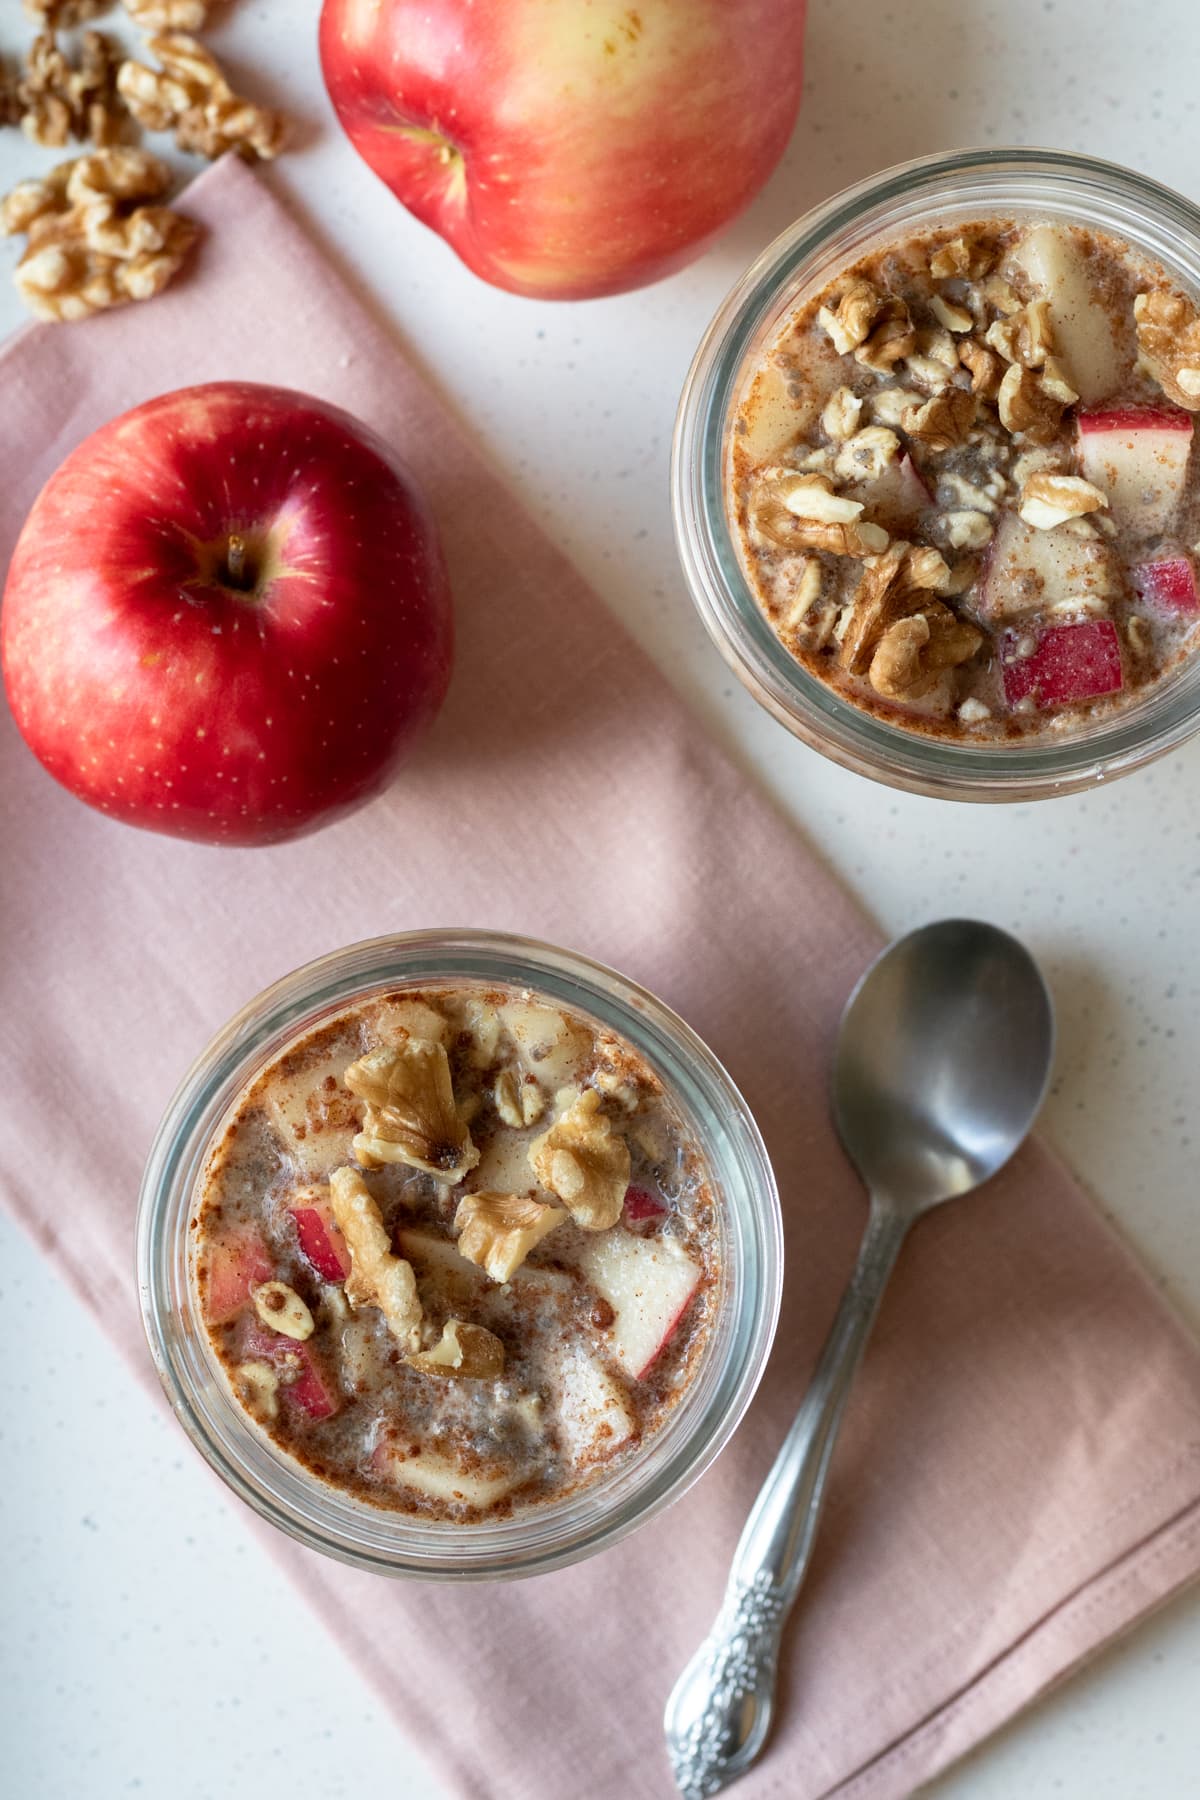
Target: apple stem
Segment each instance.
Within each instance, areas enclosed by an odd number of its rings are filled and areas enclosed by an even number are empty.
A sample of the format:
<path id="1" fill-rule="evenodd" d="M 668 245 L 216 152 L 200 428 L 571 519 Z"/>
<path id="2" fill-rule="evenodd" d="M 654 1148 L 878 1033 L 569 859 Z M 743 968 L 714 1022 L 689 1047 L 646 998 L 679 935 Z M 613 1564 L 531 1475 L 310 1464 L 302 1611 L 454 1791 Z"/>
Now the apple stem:
<path id="1" fill-rule="evenodd" d="M 247 545 L 241 534 L 231 534 L 228 540 L 225 559 L 225 572 L 231 586 L 242 588 L 246 582 Z"/>

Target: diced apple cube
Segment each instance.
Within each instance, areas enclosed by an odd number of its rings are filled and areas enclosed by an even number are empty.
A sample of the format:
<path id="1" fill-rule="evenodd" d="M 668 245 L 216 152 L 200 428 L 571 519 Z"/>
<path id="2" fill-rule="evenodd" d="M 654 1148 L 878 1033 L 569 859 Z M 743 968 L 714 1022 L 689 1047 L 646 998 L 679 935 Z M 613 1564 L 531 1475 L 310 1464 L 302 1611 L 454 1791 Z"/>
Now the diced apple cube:
<path id="1" fill-rule="evenodd" d="M 256 1325 L 246 1334 L 242 1351 L 246 1358 L 264 1361 L 273 1366 L 279 1374 L 279 1396 L 288 1405 L 297 1407 L 314 1419 L 329 1417 L 340 1409 L 341 1397 L 335 1381 L 309 1343 L 295 1340 Z"/>
<path id="2" fill-rule="evenodd" d="M 318 1195 L 302 1192 L 289 1209 L 295 1222 L 300 1249 L 314 1269 L 326 1282 L 337 1283 L 344 1281 L 350 1272 L 350 1257 L 344 1238 L 334 1219 L 329 1203 Z"/>
<path id="3" fill-rule="evenodd" d="M 740 413 L 745 429 L 739 429 L 735 447 L 751 466 L 776 458 L 779 452 L 793 443 L 812 421 L 817 409 L 814 400 L 799 401 L 789 392 L 790 380 L 786 373 L 775 364 L 769 364 L 755 376 Z"/>
<path id="4" fill-rule="evenodd" d="M 1164 614 L 1180 616 L 1200 613 L 1200 594 L 1197 589 L 1195 567 L 1188 557 L 1178 556 L 1140 565 L 1131 570 L 1131 580 L 1144 604 Z"/>
<path id="5" fill-rule="evenodd" d="M 637 1430 L 636 1421 L 620 1388 L 598 1360 L 580 1350 L 565 1357 L 561 1370 L 560 1429 L 567 1451 L 576 1466 L 604 1457 L 628 1441 Z"/>
<path id="6" fill-rule="evenodd" d="M 553 1090 L 574 1081 L 592 1048 L 592 1036 L 586 1029 L 568 1019 L 554 1007 L 531 1001 L 515 1001 L 502 1004 L 499 1009 L 502 1021 L 512 1037 L 526 1071 L 535 1076 L 544 1087 Z"/>
<path id="7" fill-rule="evenodd" d="M 247 1302 L 252 1290 L 273 1278 L 275 1270 L 263 1238 L 254 1227 L 243 1227 L 228 1232 L 208 1245 L 205 1254 L 205 1310 L 208 1321 L 213 1324 L 225 1323 L 236 1315 Z"/>
<path id="8" fill-rule="evenodd" d="M 1192 415 L 1182 410 L 1127 408 L 1083 413 L 1078 416 L 1078 451 L 1083 477 L 1108 495 L 1111 514 L 1118 527 L 1147 539 L 1167 531 L 1176 513 L 1184 490 L 1193 435 Z"/>
<path id="9" fill-rule="evenodd" d="M 979 611 L 989 623 L 999 624 L 1064 601 L 1108 602 L 1118 589 L 1114 554 L 1105 539 L 1080 538 L 1062 529 L 1040 530 L 1026 523 L 1016 513 L 1005 513 L 999 522 L 982 571 L 977 591 Z"/>
<path id="10" fill-rule="evenodd" d="M 1030 696 L 1039 708 L 1077 702 L 1120 690 L 1124 682 L 1119 642 L 1115 625 L 1110 619 L 1084 621 L 1045 629 L 1039 636 L 1031 656 L 1014 657 L 1015 635 L 1009 633 L 1001 649 L 1005 698 L 1010 707 Z"/>
<path id="11" fill-rule="evenodd" d="M 670 1209 L 661 1196 L 641 1187 L 632 1186 L 627 1189 L 624 1204 L 624 1211 L 627 1221 L 640 1222 L 663 1217 Z"/>
<path id="12" fill-rule="evenodd" d="M 359 1128 L 362 1106 L 341 1084 L 344 1072 L 357 1053 L 349 1049 L 276 1084 L 266 1099 L 266 1109 L 287 1154 L 303 1176 L 315 1180 L 326 1178 L 337 1168 L 353 1160 L 352 1139 Z"/>
<path id="13" fill-rule="evenodd" d="M 618 1226 L 590 1236 L 579 1257 L 580 1271 L 613 1310 L 615 1317 L 606 1337 L 608 1348 L 620 1368 L 634 1378 L 643 1377 L 676 1329 L 700 1283 L 701 1270 L 672 1238 L 638 1236 Z"/>
<path id="14" fill-rule="evenodd" d="M 425 1445 L 415 1448 L 410 1445 L 386 1441 L 377 1447 L 373 1460 L 378 1473 L 398 1486 L 404 1486 L 432 1499 L 483 1509 L 504 1496 L 517 1484 L 517 1469 L 500 1467 L 466 1470 L 451 1456 Z"/>
<path id="15" fill-rule="evenodd" d="M 1010 261 L 1023 272 L 1047 303 L 1056 354 L 1073 389 L 1085 404 L 1095 404 L 1117 391 L 1125 371 L 1120 347 L 1113 331 L 1110 315 L 1095 287 L 1081 247 L 1065 230 L 1044 223 L 1025 232 L 1010 253 Z"/>

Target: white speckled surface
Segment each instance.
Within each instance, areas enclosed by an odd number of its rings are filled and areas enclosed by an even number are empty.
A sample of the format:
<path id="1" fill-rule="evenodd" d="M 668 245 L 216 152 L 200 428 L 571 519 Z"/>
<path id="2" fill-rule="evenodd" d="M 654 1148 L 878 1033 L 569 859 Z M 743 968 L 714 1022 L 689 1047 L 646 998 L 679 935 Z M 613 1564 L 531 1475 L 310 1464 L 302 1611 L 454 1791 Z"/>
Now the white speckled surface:
<path id="1" fill-rule="evenodd" d="M 213 42 L 305 120 L 304 144 L 272 177 L 463 411 L 525 498 L 734 753 L 755 769 L 889 929 L 958 910 L 990 918 L 1025 936 L 1051 977 L 1060 1009 L 1062 1051 L 1045 1127 L 1187 1314 L 1200 1320 L 1200 1221 L 1194 1167 L 1200 1059 L 1200 744 L 1102 793 L 1028 808 L 975 810 L 895 795 L 849 776 L 798 747 L 733 685 L 693 617 L 676 568 L 664 498 L 674 401 L 697 337 L 723 293 L 755 252 L 809 203 L 889 162 L 967 143 L 1037 142 L 1105 154 L 1200 196 L 1199 26 L 1193 0 L 1161 0 L 1151 12 L 1112 0 L 915 0 L 893 7 L 819 0 L 811 7 L 809 96 L 788 158 L 754 208 L 697 267 L 643 295 L 556 309 L 510 298 L 479 285 L 373 181 L 332 127 L 316 70 L 314 0 L 235 0 Z M 424 1766 L 249 1538 L 241 1514 L 8 1222 L 0 1223 L 0 1352 L 10 1372 L 2 1432 L 0 1715 L 13 1800 L 104 1799 L 136 1792 L 180 1800 L 259 1800 L 281 1783 L 324 1800 L 382 1790 L 416 1800 L 440 1796 Z M 952 1800 L 1183 1800 L 1197 1792 L 1200 1596 L 1184 1598 L 936 1786 Z M 0 134 L 0 182 L 54 160 Z M 6 0 L 0 52 L 22 39 L 16 0 Z M 0 287 L 0 332 L 20 323 L 7 283 Z"/>

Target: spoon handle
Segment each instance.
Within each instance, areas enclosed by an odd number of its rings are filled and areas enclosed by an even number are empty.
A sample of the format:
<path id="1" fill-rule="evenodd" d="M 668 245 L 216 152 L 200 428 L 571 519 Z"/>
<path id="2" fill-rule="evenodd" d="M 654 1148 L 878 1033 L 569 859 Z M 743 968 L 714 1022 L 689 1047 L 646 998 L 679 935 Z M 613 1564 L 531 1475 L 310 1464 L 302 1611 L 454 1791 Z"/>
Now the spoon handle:
<path id="1" fill-rule="evenodd" d="M 723 1604 L 711 1631 L 683 1671 L 667 1703 L 663 1725 L 675 1778 L 684 1800 L 707 1800 L 744 1774 L 760 1753 L 770 1730 L 782 1629 L 804 1578 L 814 1544 L 832 1452 L 848 1395 L 882 1296 L 911 1220 L 874 1198 L 858 1258 L 804 1400 L 752 1508 L 735 1552 Z"/>

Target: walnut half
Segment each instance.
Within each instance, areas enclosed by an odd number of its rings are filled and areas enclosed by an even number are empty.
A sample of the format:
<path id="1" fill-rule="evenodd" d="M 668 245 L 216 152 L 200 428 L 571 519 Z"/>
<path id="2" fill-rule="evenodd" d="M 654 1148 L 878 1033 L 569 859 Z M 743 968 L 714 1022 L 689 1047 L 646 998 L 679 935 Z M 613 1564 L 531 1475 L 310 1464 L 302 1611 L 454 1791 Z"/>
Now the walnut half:
<path id="1" fill-rule="evenodd" d="M 588 1230 L 605 1230 L 619 1219 L 630 1177 L 631 1159 L 627 1143 L 613 1129 L 610 1120 L 601 1113 L 601 1096 L 594 1088 L 585 1090 L 530 1147 L 529 1160 L 540 1183 L 562 1200 L 576 1222 Z"/>
<path id="2" fill-rule="evenodd" d="M 982 633 L 939 601 L 930 601 L 922 611 L 896 621 L 883 632 L 871 662 L 867 678 L 880 695 L 903 702 L 920 701 L 934 692 L 948 670 L 969 660 L 982 642 Z"/>
<path id="3" fill-rule="evenodd" d="M 391 1332 L 408 1352 L 419 1349 L 419 1329 L 424 1316 L 411 1264 L 393 1253 L 380 1211 L 360 1172 L 349 1167 L 335 1170 L 329 1181 L 333 1216 L 346 1241 L 352 1268 L 345 1282 L 345 1293 L 352 1306 L 374 1305 L 382 1314 Z"/>
<path id="4" fill-rule="evenodd" d="M 559 1208 L 527 1197 L 493 1192 L 479 1192 L 463 1196 L 456 1209 L 455 1228 L 460 1232 L 456 1247 L 464 1258 L 482 1268 L 495 1282 L 506 1283 L 536 1245 L 565 1220 L 566 1214 Z"/>
<path id="5" fill-rule="evenodd" d="M 446 1182 L 459 1182 L 479 1160 L 479 1153 L 456 1109 L 447 1052 L 441 1044 L 403 1034 L 403 1042 L 374 1050 L 348 1067 L 343 1077 L 344 1085 L 368 1104 L 364 1130 L 353 1139 L 354 1152 L 371 1163 L 403 1163 L 427 1172 Z"/>

